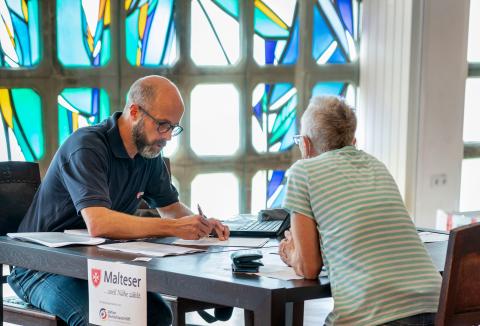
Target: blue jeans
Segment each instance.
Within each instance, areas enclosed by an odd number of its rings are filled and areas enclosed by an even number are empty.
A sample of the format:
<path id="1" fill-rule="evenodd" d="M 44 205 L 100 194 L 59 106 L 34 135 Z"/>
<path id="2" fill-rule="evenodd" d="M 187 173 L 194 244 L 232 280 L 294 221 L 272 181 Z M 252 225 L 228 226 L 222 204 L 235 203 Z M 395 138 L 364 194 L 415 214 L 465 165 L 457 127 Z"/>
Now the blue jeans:
<path id="1" fill-rule="evenodd" d="M 8 282 L 11 287 L 20 298 L 38 308 L 55 315 L 64 321 L 70 326 L 81 326 L 88 325 L 88 281 L 54 274 L 25 269 L 17 267 L 13 269 L 8 278 Z M 172 322 L 172 314 L 169 307 L 159 294 L 147 292 L 147 325 L 170 325 Z"/>
<path id="2" fill-rule="evenodd" d="M 420 314 L 412 316 L 411 316 L 397 320 L 391 321 L 382 325 L 383 326 L 434 326 L 435 318 L 436 314 L 434 313 L 422 313 L 424 314 Z"/>

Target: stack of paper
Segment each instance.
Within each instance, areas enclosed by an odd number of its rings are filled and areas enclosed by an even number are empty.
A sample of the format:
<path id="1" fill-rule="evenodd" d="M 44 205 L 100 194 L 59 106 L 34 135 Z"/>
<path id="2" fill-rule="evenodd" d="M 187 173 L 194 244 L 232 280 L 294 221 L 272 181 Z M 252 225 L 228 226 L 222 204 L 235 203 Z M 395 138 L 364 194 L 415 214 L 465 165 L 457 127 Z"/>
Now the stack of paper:
<path id="1" fill-rule="evenodd" d="M 208 246 L 214 246 L 237 247 L 252 247 L 259 248 L 264 246 L 269 240 L 269 238 L 259 238 L 231 237 L 227 240 L 222 241 L 217 238 L 211 237 L 203 238 L 199 240 L 187 240 L 179 239 L 173 242 L 173 244 L 178 245 L 185 245 Z"/>
<path id="2" fill-rule="evenodd" d="M 81 245 L 97 245 L 105 242 L 105 238 L 100 238 L 92 237 L 85 235 L 76 235 L 68 234 L 61 232 L 27 232 L 23 233 L 9 233 L 6 235 L 12 238 L 40 244 L 50 247 L 59 247 L 76 244 Z"/>
<path id="3" fill-rule="evenodd" d="M 449 235 L 447 234 L 424 231 L 421 231 L 423 232 L 418 232 L 419 235 L 422 241 L 422 242 L 426 243 L 437 242 L 448 241 L 449 237 Z"/>
<path id="4" fill-rule="evenodd" d="M 147 242 L 140 241 L 138 242 L 129 242 L 117 243 L 102 245 L 98 246 L 99 248 L 124 252 L 144 255 L 148 256 L 161 257 L 172 255 L 179 255 L 197 252 L 201 252 L 206 250 L 198 249 L 194 249 L 162 244 Z"/>

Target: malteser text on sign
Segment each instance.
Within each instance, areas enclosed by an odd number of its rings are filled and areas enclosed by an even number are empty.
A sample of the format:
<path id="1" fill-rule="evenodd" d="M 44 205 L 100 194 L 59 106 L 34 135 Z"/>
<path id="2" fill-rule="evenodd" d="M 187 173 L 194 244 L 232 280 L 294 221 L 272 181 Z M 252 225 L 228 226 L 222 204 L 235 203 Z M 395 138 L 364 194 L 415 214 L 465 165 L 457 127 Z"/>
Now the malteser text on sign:
<path id="1" fill-rule="evenodd" d="M 146 314 L 147 312 L 146 303 L 146 268 L 141 266 L 137 266 L 113 262 L 109 262 L 94 260 L 88 260 L 89 307 L 89 322 L 96 325 L 118 325 L 147 326 Z"/>

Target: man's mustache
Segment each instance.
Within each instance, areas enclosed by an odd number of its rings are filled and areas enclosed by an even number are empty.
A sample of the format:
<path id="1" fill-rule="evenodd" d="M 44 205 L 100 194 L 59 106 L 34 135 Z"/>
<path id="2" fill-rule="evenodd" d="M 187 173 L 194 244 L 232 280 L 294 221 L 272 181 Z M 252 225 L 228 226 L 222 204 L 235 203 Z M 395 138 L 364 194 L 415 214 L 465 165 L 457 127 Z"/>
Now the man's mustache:
<path id="1" fill-rule="evenodd" d="M 156 145 L 161 147 L 165 147 L 167 143 L 165 140 L 161 140 L 161 141 L 151 143 L 150 146 Z"/>

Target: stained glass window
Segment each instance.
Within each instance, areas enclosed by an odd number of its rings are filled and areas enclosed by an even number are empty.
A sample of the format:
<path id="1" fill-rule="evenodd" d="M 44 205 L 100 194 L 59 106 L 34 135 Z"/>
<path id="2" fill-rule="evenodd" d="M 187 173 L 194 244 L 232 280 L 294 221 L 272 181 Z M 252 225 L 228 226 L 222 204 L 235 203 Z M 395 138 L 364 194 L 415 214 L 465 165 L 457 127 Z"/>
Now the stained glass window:
<path id="1" fill-rule="evenodd" d="M 202 84 L 195 87 L 192 91 L 191 95 L 190 118 L 190 141 L 192 150 L 198 155 L 219 156 L 232 155 L 238 150 L 239 146 L 240 133 L 239 128 L 239 94 L 236 88 L 231 84 Z"/>
<path id="2" fill-rule="evenodd" d="M 39 16 L 38 4 L 38 0 L 0 0 L 0 67 L 16 68 L 21 67 L 31 67 L 37 65 L 40 59 L 39 29 L 38 14 Z"/>
<path id="3" fill-rule="evenodd" d="M 174 18 L 174 0 L 125 0 L 126 20 L 125 32 L 126 40 L 126 56 L 129 63 L 134 66 L 169 66 L 173 65 L 177 58 L 177 53 L 176 30 Z"/>
<path id="4" fill-rule="evenodd" d="M 25 88 L 14 88 L 12 89 L 0 88 L 0 110 L 1 114 L 0 125 L 0 161 L 12 160 L 27 161 L 37 161 L 43 157 L 44 153 L 44 134 L 43 130 L 41 100 L 39 96 L 34 90 Z"/>
<path id="5" fill-rule="evenodd" d="M 62 144 L 69 135 L 79 128 L 82 127 L 96 124 L 109 116 L 109 98 L 105 90 L 97 88 L 68 88 L 63 90 L 57 98 L 58 106 L 58 111 L 59 136 L 58 138 L 59 144 Z"/>
<path id="6" fill-rule="evenodd" d="M 254 34 L 253 53 L 255 61 L 260 65 L 294 64 L 297 60 L 298 54 L 299 24 L 297 5 L 297 0 L 285 0 L 281 1 L 275 0 L 255 0 L 254 3 Z"/>
<path id="7" fill-rule="evenodd" d="M 191 56 L 195 64 L 200 65 L 209 65 L 213 66 L 220 65 L 230 65 L 234 64 L 238 61 L 240 52 L 240 36 L 238 19 L 239 15 L 239 0 L 192 0 L 191 13 Z"/>
<path id="8" fill-rule="evenodd" d="M 357 57 L 356 45 L 357 47 L 358 5 L 357 0 L 339 0 L 335 1 L 327 0 L 319 0 L 314 4 L 313 21 L 313 39 L 312 54 L 314 59 L 318 64 L 333 63 L 345 63 L 355 61 Z"/>
<path id="9" fill-rule="evenodd" d="M 294 145 L 293 137 L 297 132 L 296 122 L 297 116 L 297 90 L 292 84 L 286 83 L 279 83 L 275 84 L 260 84 L 254 89 L 252 99 L 252 142 L 255 149 L 260 153 L 271 152 L 279 152 L 286 151 Z"/>
<path id="10" fill-rule="evenodd" d="M 259 210 L 269 208 L 277 208 L 281 207 L 285 192 L 285 186 L 286 182 L 285 171 L 281 170 L 262 170 L 255 174 L 252 181 L 251 198 L 251 213 L 256 214 Z"/>
<path id="11" fill-rule="evenodd" d="M 234 216 L 234 215 L 239 213 L 239 184 L 238 179 L 234 174 L 221 172 L 223 173 L 209 173 L 197 175 L 193 180 L 191 186 L 191 207 L 197 207 L 197 204 L 200 205 L 204 213 L 209 217 L 213 217 L 222 219 Z"/>
<path id="12" fill-rule="evenodd" d="M 356 96 L 354 87 L 348 83 L 342 82 L 320 82 L 315 85 L 312 91 L 312 96 L 328 95 L 332 95 L 339 96 L 345 98 L 346 102 L 350 105 L 355 108 L 356 106 Z"/>
<path id="13" fill-rule="evenodd" d="M 110 0 L 57 0 L 56 14 L 57 24 L 56 28 L 57 36 L 57 51 L 60 62 L 67 67 L 96 67 L 106 65 L 110 59 L 111 45 L 110 17 L 111 13 L 110 6 Z"/>

